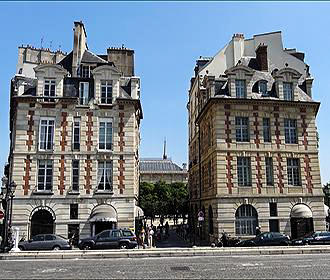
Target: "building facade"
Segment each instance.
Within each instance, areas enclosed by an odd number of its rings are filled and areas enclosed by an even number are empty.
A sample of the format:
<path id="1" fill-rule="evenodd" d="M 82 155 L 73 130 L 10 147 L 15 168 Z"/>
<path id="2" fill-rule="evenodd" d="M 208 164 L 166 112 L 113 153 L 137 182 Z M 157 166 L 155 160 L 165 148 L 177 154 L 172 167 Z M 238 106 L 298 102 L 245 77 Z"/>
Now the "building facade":
<path id="1" fill-rule="evenodd" d="M 320 104 L 312 99 L 312 79 L 308 66 L 304 61 L 304 54 L 293 49 L 283 48 L 281 32 L 254 35 L 252 39 L 244 39 L 244 34 L 235 34 L 230 42 L 213 57 L 201 57 L 196 61 L 195 74 L 191 81 L 187 106 L 189 115 L 189 182 L 191 223 L 195 231 L 202 239 L 210 241 L 219 236 L 223 231 L 241 238 L 247 238 L 255 235 L 256 226 L 261 227 L 261 231 L 269 231 L 282 232 L 294 238 L 315 230 L 325 230 L 324 200 L 321 185 L 318 152 L 318 138 L 315 120 Z M 205 218 L 203 222 L 197 223 L 198 212 L 202 212 Z"/>
<path id="2" fill-rule="evenodd" d="M 140 100 L 140 79 L 134 75 L 134 51 L 123 47 L 107 49 L 107 54 L 97 55 L 88 50 L 86 31 L 83 22 L 75 22 L 73 34 L 73 50 L 68 54 L 30 47 L 20 47 L 17 73 L 11 82 L 10 111 L 10 134 L 9 179 L 17 184 L 13 206 L 13 226 L 19 227 L 21 233 L 29 237 L 42 233 L 53 233 L 69 236 L 76 232 L 82 237 L 97 233 L 105 229 L 117 227 L 134 228 L 136 214 L 138 210 L 137 203 L 139 188 L 139 163 L 140 123 L 142 116 Z"/>

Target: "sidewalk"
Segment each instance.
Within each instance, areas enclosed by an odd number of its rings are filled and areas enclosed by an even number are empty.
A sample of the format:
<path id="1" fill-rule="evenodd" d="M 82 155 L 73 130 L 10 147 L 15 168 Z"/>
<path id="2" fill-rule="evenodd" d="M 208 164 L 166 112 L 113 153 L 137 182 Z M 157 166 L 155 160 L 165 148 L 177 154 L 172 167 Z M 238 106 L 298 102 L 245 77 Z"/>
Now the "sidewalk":
<path id="1" fill-rule="evenodd" d="M 190 244 L 189 244 L 177 235 L 175 231 L 171 229 L 169 232 L 169 236 L 168 239 L 163 240 L 159 241 L 156 242 L 156 248 L 186 248 L 191 247 Z"/>
<path id="2" fill-rule="evenodd" d="M 183 257 L 206 256 L 223 256 L 246 255 L 271 255 L 294 254 L 330 254 L 330 245 L 325 245 L 323 246 L 295 246 L 289 247 L 285 246 L 271 247 L 238 247 L 216 248 L 207 247 L 185 248 L 157 248 L 147 249 L 115 250 L 83 251 L 79 250 L 67 251 L 26 251 L 4 254 L 0 254 L 0 260 L 11 260 L 34 259 L 89 259 L 112 258 L 136 258 L 159 257 Z"/>

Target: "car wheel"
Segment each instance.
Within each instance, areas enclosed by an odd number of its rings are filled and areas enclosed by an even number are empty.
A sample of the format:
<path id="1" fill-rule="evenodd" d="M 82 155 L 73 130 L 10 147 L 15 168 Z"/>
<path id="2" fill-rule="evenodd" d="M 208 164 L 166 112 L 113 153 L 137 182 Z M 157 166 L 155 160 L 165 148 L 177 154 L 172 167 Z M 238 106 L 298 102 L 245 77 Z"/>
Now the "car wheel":
<path id="1" fill-rule="evenodd" d="M 90 244 L 84 244 L 82 247 L 83 250 L 88 250 L 92 249 L 92 248 Z"/>
<path id="2" fill-rule="evenodd" d="M 54 249 L 52 250 L 57 251 L 61 249 L 60 246 L 57 245 L 52 248 Z"/>
<path id="3" fill-rule="evenodd" d="M 18 248 L 20 251 L 24 251 L 24 247 L 22 246 L 18 246 Z"/>
<path id="4" fill-rule="evenodd" d="M 127 243 L 120 243 L 119 248 L 122 249 L 128 249 L 129 247 Z"/>

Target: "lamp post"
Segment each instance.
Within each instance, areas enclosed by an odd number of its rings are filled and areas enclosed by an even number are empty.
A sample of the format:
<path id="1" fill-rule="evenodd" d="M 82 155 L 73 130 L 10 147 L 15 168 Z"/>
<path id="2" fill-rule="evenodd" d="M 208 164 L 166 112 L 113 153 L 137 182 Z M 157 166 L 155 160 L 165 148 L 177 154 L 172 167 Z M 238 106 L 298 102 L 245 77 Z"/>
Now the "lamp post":
<path id="1" fill-rule="evenodd" d="M 3 237 L 1 245 L 1 251 L 4 252 L 8 251 L 10 246 L 10 241 L 12 232 L 11 231 L 12 216 L 12 212 L 14 193 L 16 189 L 16 183 L 14 182 L 9 182 L 7 177 L 5 175 L 2 179 L 1 196 L 2 207 L 3 207 L 5 214 L 4 212 L 4 217 L 3 230 L 2 237 Z"/>

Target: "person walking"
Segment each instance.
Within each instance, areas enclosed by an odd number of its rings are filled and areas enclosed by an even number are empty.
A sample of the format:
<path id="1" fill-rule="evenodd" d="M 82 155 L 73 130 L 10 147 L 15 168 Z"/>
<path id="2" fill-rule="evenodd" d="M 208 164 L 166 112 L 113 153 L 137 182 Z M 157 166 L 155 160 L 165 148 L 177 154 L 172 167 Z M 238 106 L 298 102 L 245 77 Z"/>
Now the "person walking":
<path id="1" fill-rule="evenodd" d="M 144 243 L 145 241 L 145 232 L 144 227 L 142 227 L 139 235 L 140 243 L 140 244 L 144 250 L 145 247 Z"/>
<path id="2" fill-rule="evenodd" d="M 258 227 L 257 225 L 256 230 L 256 236 L 260 235 L 261 233 L 261 227 Z"/>
<path id="3" fill-rule="evenodd" d="M 168 221 L 166 221 L 165 228 L 165 233 L 167 239 L 169 236 L 169 226 Z"/>

